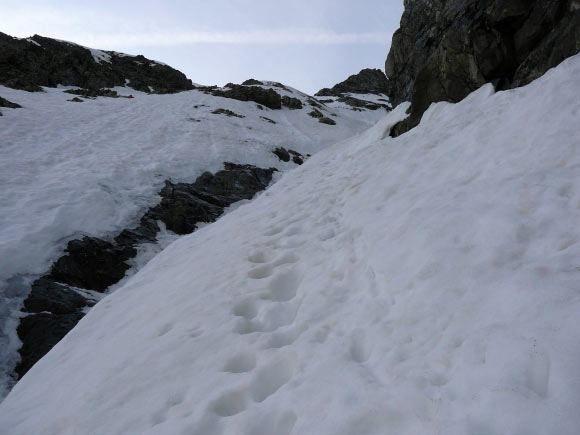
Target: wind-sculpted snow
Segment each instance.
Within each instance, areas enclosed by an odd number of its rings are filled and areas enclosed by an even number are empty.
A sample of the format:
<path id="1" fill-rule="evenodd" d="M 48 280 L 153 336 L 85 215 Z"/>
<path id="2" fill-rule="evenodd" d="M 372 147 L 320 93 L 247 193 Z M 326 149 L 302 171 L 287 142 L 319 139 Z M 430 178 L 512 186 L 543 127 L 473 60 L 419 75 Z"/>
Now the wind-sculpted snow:
<path id="1" fill-rule="evenodd" d="M 68 241 L 86 236 L 105 238 L 114 236 L 118 231 L 135 225 L 143 212 L 158 202 L 157 193 L 168 178 L 176 182 L 192 182 L 205 171 L 215 172 L 221 169 L 224 161 L 283 169 L 294 167 L 294 163 L 282 163 L 271 151 L 280 146 L 311 155 L 337 141 L 364 130 L 386 113 L 361 113 L 325 105 L 322 110 L 337 121 L 335 126 L 322 125 L 307 115 L 310 97 L 290 88 L 275 90 L 302 100 L 305 107 L 301 110 L 258 108 L 255 102 L 245 102 L 208 95 L 200 91 L 191 91 L 170 95 L 149 95 L 127 88 L 114 88 L 121 97 L 133 94 L 134 98 L 108 98 L 115 93 L 108 90 L 79 91 L 79 102 L 70 102 L 69 88 L 47 89 L 41 93 L 30 93 L 0 86 L 0 96 L 23 107 L 2 109 L 0 121 L 0 288 L 0 398 L 6 394 L 6 383 L 17 362 L 16 348 L 21 345 L 15 333 L 21 304 L 35 279 L 48 272 L 51 263 L 61 255 Z M 224 116 L 219 110 L 239 114 L 241 118 Z"/>
<path id="2" fill-rule="evenodd" d="M 176 240 L 117 291 L 101 300 L 64 339 L 21 380 L 0 407 L 0 427 L 9 434 L 139 433 L 144 434 L 500 434 L 574 434 L 580 429 L 579 338 L 580 179 L 579 170 L 580 56 L 575 56 L 527 87 L 495 94 L 488 84 L 458 104 L 440 103 L 429 108 L 418 127 L 395 140 L 388 135 L 391 127 L 405 116 L 406 105 L 402 105 L 365 133 L 316 155 L 283 177 L 264 194 L 193 234 Z"/>

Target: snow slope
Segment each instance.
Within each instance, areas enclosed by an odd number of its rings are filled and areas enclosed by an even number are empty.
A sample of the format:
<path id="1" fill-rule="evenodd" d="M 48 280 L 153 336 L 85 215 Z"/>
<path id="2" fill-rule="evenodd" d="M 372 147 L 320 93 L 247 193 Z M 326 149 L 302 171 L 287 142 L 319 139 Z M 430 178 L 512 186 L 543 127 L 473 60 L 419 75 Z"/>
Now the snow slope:
<path id="1" fill-rule="evenodd" d="M 305 153 L 313 153 L 330 144 L 364 129 L 373 123 L 372 113 L 340 112 L 336 126 L 326 126 L 305 115 L 304 110 L 257 110 L 256 104 L 217 97 L 194 91 L 170 95 L 147 95 L 128 89 L 121 92 L 135 94 L 135 99 L 100 98 L 79 103 L 66 102 L 74 96 L 46 87 L 47 94 L 29 93 L 0 86 L 0 93 L 9 100 L 21 104 L 25 109 L 3 109 L 4 115 L 0 120 L 0 143 L 2 155 L 0 162 L 0 183 L 2 187 L 0 253 L 11 252 L 10 259 L 2 254 L 1 280 L 18 273 L 43 271 L 60 240 L 77 232 L 92 234 L 117 231 L 156 201 L 155 195 L 166 178 L 193 180 L 205 170 L 213 171 L 221 169 L 224 160 L 267 166 L 280 166 L 278 160 L 270 151 L 278 145 Z M 217 108 L 225 108 L 245 116 L 244 119 L 211 114 Z M 274 120 L 277 124 L 265 122 L 260 115 Z"/>
<path id="2" fill-rule="evenodd" d="M 390 127 L 405 115 L 402 105 L 365 133 L 317 154 L 304 165 L 287 173 L 265 193 L 196 233 L 176 240 L 121 288 L 98 303 L 65 338 L 21 380 L 0 407 L 0 431 L 12 434 L 140 433 L 155 434 L 574 434 L 580 431 L 580 285 L 580 152 L 580 56 L 576 56 L 525 88 L 495 94 L 488 84 L 458 104 L 433 104 L 418 127 L 395 140 L 387 136 Z"/>
<path id="3" fill-rule="evenodd" d="M 44 93 L 29 93 L 0 86 L 0 95 L 24 107 L 20 109 L 2 109 L 3 115 L 0 119 L 0 398 L 4 396 L 5 380 L 14 367 L 17 356 L 15 352 L 20 343 L 15 333 L 17 312 L 33 278 L 47 271 L 51 264 L 62 252 L 68 241 L 83 234 L 101 237 L 118 233 L 120 229 L 135 225 L 142 213 L 159 200 L 157 193 L 167 178 L 183 182 L 193 181 L 203 172 L 220 170 L 224 161 L 268 167 L 291 168 L 294 163 L 281 163 L 270 151 L 280 145 L 304 153 L 314 153 L 334 142 L 364 130 L 383 115 L 384 111 L 358 113 L 351 110 L 322 109 L 327 117 L 334 113 L 337 125 L 329 127 L 306 115 L 312 108 L 307 105 L 301 110 L 259 110 L 254 102 L 244 102 L 208 95 L 198 90 L 169 95 L 149 95 L 127 88 L 116 89 L 122 95 L 133 94 L 133 99 L 101 97 L 81 103 L 69 102 L 74 96 L 59 89 L 46 88 Z M 231 110 L 245 118 L 230 117 L 210 113 L 219 107 Z M 291 88 L 287 91 L 272 89 L 299 98 L 306 103 L 309 97 Z M 277 123 L 268 122 L 260 117 L 266 117 Z"/>

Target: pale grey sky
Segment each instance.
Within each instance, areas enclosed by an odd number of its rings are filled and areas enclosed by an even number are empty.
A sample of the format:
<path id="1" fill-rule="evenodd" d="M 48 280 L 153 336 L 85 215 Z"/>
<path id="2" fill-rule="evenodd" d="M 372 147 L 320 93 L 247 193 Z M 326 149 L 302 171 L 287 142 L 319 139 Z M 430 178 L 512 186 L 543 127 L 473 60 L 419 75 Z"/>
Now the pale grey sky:
<path id="1" fill-rule="evenodd" d="M 383 68 L 392 34 L 398 27 L 404 0 L 295 0 L 291 1 L 263 0 L 128 0 L 124 1 L 96 0 L 0 0 L 0 31 L 20 38 L 36 34 L 71 41 L 94 48 L 144 55 L 149 58 L 164 62 L 182 71 L 196 83 L 222 85 L 230 81 L 238 83 L 248 78 L 276 80 L 310 93 L 331 85 L 366 67 Z"/>

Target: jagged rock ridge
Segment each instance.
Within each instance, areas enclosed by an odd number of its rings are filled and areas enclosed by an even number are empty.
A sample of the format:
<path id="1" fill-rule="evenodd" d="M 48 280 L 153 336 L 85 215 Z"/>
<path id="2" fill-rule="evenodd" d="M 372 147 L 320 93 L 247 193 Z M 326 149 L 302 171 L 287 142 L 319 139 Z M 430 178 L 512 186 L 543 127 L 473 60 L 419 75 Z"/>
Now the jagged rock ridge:
<path id="1" fill-rule="evenodd" d="M 377 94 L 386 94 L 388 90 L 388 81 L 384 73 L 378 69 L 363 69 L 357 74 L 352 75 L 342 82 L 335 85 L 331 88 L 323 88 L 314 95 L 318 96 L 340 96 L 346 93 Z"/>
<path id="2" fill-rule="evenodd" d="M 580 51 L 580 1 L 576 0 L 405 0 L 405 7 L 400 26 L 393 36 L 392 45 L 385 64 L 385 71 L 388 78 L 388 94 L 393 105 L 410 100 L 412 104 L 410 117 L 395 127 L 392 134 L 396 136 L 418 124 L 424 112 L 431 103 L 439 101 L 457 102 L 487 82 L 493 82 L 498 90 L 525 85 L 542 75 L 568 57 Z"/>
<path id="3" fill-rule="evenodd" d="M 92 89 L 108 88 L 116 86 L 128 86 L 139 91 L 159 93 L 171 93 L 193 89 L 193 84 L 184 74 L 164 64 L 150 60 L 141 55 L 131 56 L 115 52 L 90 49 L 76 44 L 35 35 L 27 39 L 18 39 L 0 32 L 0 84 L 8 87 L 30 91 L 42 91 L 41 86 L 52 87 L 59 85 L 75 86 Z"/>
<path id="4" fill-rule="evenodd" d="M 388 103 L 386 96 L 388 88 L 388 82 L 384 73 L 377 69 L 363 69 L 357 74 L 349 76 L 346 80 L 335 85 L 331 88 L 324 88 L 317 92 L 314 96 L 323 97 L 336 97 L 336 99 L 320 100 L 323 103 L 336 101 L 348 105 L 354 110 L 360 111 L 364 109 L 371 110 L 376 110 L 383 107 L 389 111 L 391 107 Z M 354 97 L 353 94 L 374 94 L 382 102 L 372 101 Z M 316 112 L 312 112 L 311 116 L 316 117 Z M 325 123 L 326 119 L 319 121 Z"/>

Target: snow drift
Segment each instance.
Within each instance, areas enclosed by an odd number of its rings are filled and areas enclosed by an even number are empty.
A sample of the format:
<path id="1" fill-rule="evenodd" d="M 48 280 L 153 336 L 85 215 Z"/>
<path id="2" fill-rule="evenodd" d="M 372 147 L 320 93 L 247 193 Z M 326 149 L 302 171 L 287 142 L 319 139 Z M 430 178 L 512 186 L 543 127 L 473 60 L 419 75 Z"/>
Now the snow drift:
<path id="1" fill-rule="evenodd" d="M 580 356 L 578 320 L 580 313 L 580 186 L 579 171 L 580 56 L 575 56 L 527 87 L 495 94 L 488 84 L 457 104 L 433 104 L 417 128 L 395 139 L 388 137 L 390 127 L 403 118 L 406 105 L 400 106 L 368 131 L 314 156 L 306 164 L 288 173 L 268 191 L 209 226 L 174 242 L 120 289 L 97 304 L 69 334 L 21 380 L 0 407 L 0 428 L 10 434 L 146 433 L 231 434 L 404 434 L 577 433 L 580 428 Z"/>

